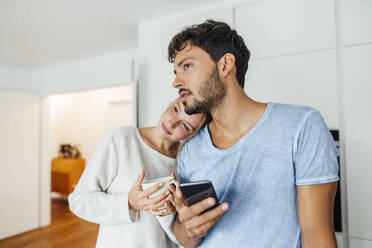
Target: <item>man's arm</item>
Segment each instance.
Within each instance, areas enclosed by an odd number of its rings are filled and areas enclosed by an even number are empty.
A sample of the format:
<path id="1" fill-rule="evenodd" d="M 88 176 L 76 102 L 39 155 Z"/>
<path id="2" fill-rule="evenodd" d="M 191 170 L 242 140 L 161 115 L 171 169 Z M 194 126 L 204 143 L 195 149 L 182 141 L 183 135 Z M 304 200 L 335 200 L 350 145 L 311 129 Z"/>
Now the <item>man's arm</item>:
<path id="1" fill-rule="evenodd" d="M 196 247 L 201 241 L 202 239 L 202 237 L 194 236 L 196 237 L 189 237 L 186 230 L 185 226 L 179 221 L 179 217 L 178 214 L 175 220 L 173 228 L 173 232 L 180 244 L 184 246 L 186 248 Z"/>
<path id="2" fill-rule="evenodd" d="M 310 248 L 314 247 L 319 248 L 336 248 L 336 241 L 333 226 L 333 205 L 337 187 L 337 182 L 331 183 L 303 186 L 297 186 L 298 215 L 299 223 L 301 231 L 302 245 L 303 248 Z"/>
<path id="3" fill-rule="evenodd" d="M 207 233 L 210 228 L 217 223 L 217 222 L 224 214 L 228 210 L 229 206 L 226 202 L 217 207 L 213 209 L 208 211 L 201 215 L 198 215 L 215 204 L 215 199 L 209 198 L 203 200 L 191 206 L 187 206 L 183 198 L 182 193 L 179 189 L 175 190 L 174 186 L 168 186 L 170 190 L 173 194 L 169 196 L 178 213 L 174 223 L 173 230 L 174 233 L 181 245 L 182 245 L 186 248 L 196 247 L 202 240 L 202 239 Z"/>

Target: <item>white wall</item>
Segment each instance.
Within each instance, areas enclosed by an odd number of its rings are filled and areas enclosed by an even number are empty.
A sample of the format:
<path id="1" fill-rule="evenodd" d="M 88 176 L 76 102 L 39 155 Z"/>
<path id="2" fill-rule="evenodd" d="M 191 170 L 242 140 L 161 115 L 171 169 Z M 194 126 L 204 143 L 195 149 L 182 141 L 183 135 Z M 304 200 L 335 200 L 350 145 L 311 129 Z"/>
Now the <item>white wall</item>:
<path id="1" fill-rule="evenodd" d="M 266 0 L 236 6 L 236 28 L 242 35 L 248 47 L 252 52 L 252 59 L 300 53 L 331 48 L 335 48 L 335 1 L 331 0 L 282 0 L 280 1 Z"/>
<path id="2" fill-rule="evenodd" d="M 371 32 L 372 18 L 371 12 L 372 6 L 372 2 L 369 0 L 337 0 L 341 5 L 341 20 L 343 28 L 342 31 L 342 37 L 343 45 L 347 46 L 352 45 L 360 45 L 368 43 L 371 43 L 372 39 L 372 30 Z"/>
<path id="3" fill-rule="evenodd" d="M 138 53 L 139 73 L 138 96 L 139 102 L 138 100 L 139 127 L 154 125 L 162 112 L 162 106 L 163 92 L 161 89 L 162 80 L 161 71 L 162 67 L 161 60 L 162 56 L 161 49 L 161 35 L 160 37 L 161 29 L 160 22 L 156 21 L 149 22 L 140 23 L 138 30 L 139 30 L 138 35 L 139 48 Z"/>
<path id="4" fill-rule="evenodd" d="M 34 72 L 33 70 L 14 67 L 0 64 L 0 89 L 10 90 L 14 91 L 18 91 L 38 93 L 39 91 L 39 83 L 34 80 Z"/>
<path id="5" fill-rule="evenodd" d="M 39 146 L 40 102 L 39 96 L 34 94 L 0 90 L 0 179 L 0 239 L 39 227 L 39 154 L 40 150 Z"/>
<path id="6" fill-rule="evenodd" d="M 108 86 L 119 85 L 125 83 L 129 83 L 133 81 L 132 68 L 132 64 L 137 55 L 137 50 L 134 49 L 115 53 L 75 62 L 41 69 L 35 72 L 36 76 L 36 80 L 40 82 L 40 93 L 43 95 L 79 90 L 105 87 Z"/>
<path id="7" fill-rule="evenodd" d="M 36 70 L 21 68 L 0 64 L 0 89 L 28 92 L 44 95 L 79 90 L 98 88 L 123 84 L 133 82 L 133 62 L 137 59 L 138 53 L 137 49 L 124 50 L 113 53 L 95 57 L 88 59 L 44 68 Z"/>
<path id="8" fill-rule="evenodd" d="M 341 20 L 344 25 L 341 51 L 343 56 L 343 63 L 342 72 L 344 92 L 345 143 L 347 174 L 348 212 L 350 243 L 350 247 L 357 248 L 372 247 L 372 181 L 370 177 L 372 173 L 371 150 L 372 152 L 372 97 L 371 99 L 372 90 L 372 1 L 364 0 L 341 0 Z"/>

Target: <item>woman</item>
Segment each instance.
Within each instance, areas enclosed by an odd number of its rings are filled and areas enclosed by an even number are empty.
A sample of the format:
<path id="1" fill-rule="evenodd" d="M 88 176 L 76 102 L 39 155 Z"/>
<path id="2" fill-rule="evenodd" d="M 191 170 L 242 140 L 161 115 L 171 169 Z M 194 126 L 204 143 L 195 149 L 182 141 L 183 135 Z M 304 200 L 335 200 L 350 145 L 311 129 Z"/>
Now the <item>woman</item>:
<path id="1" fill-rule="evenodd" d="M 154 179 L 170 175 L 174 167 L 176 157 L 180 142 L 198 131 L 206 119 L 205 114 L 187 115 L 184 111 L 184 106 L 178 98 L 162 114 L 156 127 L 143 128 L 127 127 L 116 128 L 106 136 L 90 160 L 74 191 L 69 197 L 70 210 L 78 216 L 88 221 L 100 224 L 99 232 L 96 247 L 100 248 L 135 247 L 158 248 L 175 246 L 166 235 L 165 230 L 174 242 L 176 241 L 170 230 L 171 223 L 173 216 L 168 214 L 174 213 L 174 209 L 167 199 L 169 192 L 167 191 L 154 198 L 149 199 L 148 196 L 159 189 L 159 184 L 143 191 L 141 185 L 146 173 L 146 179 Z"/>

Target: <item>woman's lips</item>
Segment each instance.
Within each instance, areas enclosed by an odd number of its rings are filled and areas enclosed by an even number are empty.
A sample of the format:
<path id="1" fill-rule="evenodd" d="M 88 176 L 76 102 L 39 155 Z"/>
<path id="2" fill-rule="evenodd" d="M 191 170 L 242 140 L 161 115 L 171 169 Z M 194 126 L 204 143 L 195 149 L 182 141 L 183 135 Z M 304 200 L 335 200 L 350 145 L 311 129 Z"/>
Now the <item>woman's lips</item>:
<path id="1" fill-rule="evenodd" d="M 166 127 L 164 123 L 162 123 L 162 126 L 161 126 L 164 133 L 169 134 L 170 136 L 171 133 Z"/>

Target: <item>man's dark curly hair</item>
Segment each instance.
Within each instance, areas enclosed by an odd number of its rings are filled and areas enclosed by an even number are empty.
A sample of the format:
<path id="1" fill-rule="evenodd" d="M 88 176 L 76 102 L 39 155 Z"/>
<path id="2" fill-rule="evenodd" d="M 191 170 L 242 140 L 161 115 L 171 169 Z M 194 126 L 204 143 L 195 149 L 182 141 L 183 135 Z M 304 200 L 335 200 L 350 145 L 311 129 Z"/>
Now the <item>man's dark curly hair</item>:
<path id="1" fill-rule="evenodd" d="M 209 54 L 212 60 L 217 63 L 221 57 L 222 57 L 227 53 L 232 53 L 235 57 L 235 63 L 237 70 L 236 76 L 240 86 L 244 89 L 245 76 L 248 66 L 248 62 L 250 57 L 250 53 L 243 39 L 236 31 L 231 29 L 229 25 L 225 23 L 212 20 L 207 20 L 203 23 L 193 25 L 185 28 L 179 33 L 173 37 L 168 46 L 168 59 L 170 63 L 174 63 L 177 52 L 178 52 L 185 48 L 186 42 L 191 42 L 191 44 L 199 47 Z"/>

